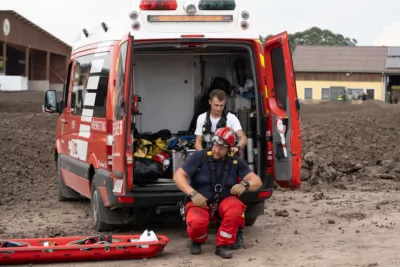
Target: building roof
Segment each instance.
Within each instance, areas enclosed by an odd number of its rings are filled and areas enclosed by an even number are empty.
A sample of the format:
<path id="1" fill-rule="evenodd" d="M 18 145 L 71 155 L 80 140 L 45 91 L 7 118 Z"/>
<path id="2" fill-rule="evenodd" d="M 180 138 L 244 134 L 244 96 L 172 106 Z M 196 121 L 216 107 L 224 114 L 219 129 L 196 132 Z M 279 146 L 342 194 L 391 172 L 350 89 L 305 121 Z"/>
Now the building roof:
<path id="1" fill-rule="evenodd" d="M 15 11 L 13 10 L 0 10 L 0 12 L 6 12 L 11 14 L 15 16 L 26 24 L 38 30 L 43 33 L 43 34 L 56 41 L 62 45 L 70 49 L 72 48 L 71 46 L 59 39 L 55 36 L 51 34 L 31 21 L 26 18 Z"/>
<path id="2" fill-rule="evenodd" d="M 388 55 L 389 47 L 381 46 L 309 46 L 297 45 L 293 55 L 293 62 L 295 71 L 300 72 L 348 72 L 371 73 L 383 73 L 381 72 L 392 73 L 394 72 L 399 73 L 400 69 L 386 69 L 386 62 Z"/>

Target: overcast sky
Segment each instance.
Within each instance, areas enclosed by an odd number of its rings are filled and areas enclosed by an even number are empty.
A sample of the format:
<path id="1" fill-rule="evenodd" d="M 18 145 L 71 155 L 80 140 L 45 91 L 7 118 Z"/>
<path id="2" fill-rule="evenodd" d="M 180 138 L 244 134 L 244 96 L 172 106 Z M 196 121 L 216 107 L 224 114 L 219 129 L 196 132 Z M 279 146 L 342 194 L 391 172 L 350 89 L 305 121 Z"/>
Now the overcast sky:
<path id="1" fill-rule="evenodd" d="M 329 1 L 323 0 L 286 0 L 281 1 L 271 0 L 236 0 L 237 4 L 246 4 L 251 14 L 253 23 L 249 27 L 254 27 L 261 35 L 274 34 L 284 31 L 291 33 L 304 30 L 310 27 L 315 26 L 333 31 L 358 40 L 358 45 L 395 45 L 400 46 L 400 0 L 333 0 Z M 128 15 L 131 0 L 0 0 L 0 8 L 14 10 L 70 45 L 82 28 L 93 24 L 97 24 L 104 20 L 113 20 L 119 17 Z M 139 0 L 132 0 L 133 4 L 138 3 Z"/>

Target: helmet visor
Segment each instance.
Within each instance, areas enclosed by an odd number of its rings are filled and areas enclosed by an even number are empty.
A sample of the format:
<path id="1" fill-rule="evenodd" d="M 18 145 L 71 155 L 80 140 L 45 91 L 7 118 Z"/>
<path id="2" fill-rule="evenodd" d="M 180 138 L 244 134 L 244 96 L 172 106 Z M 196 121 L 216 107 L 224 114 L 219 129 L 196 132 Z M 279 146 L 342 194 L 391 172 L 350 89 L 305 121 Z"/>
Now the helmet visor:
<path id="1" fill-rule="evenodd" d="M 229 145 L 225 140 L 220 137 L 215 135 L 214 137 L 213 135 L 212 142 L 214 144 L 220 146 L 224 146 L 229 147 Z"/>

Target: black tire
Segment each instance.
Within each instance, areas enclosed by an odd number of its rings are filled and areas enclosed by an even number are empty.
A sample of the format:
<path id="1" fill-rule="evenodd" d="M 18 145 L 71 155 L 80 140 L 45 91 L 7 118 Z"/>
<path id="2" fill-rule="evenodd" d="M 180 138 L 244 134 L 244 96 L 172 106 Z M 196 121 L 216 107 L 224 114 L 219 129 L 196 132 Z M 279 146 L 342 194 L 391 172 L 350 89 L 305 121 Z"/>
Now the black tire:
<path id="1" fill-rule="evenodd" d="M 99 191 L 96 187 L 94 182 L 93 181 L 91 188 L 91 208 L 92 226 L 93 230 L 100 232 L 116 230 L 117 226 L 108 224 L 102 221 L 101 222 L 101 218 L 105 216 L 105 214 L 102 214 L 108 212 L 108 209 L 105 207 Z"/>
<path id="2" fill-rule="evenodd" d="M 253 226 L 256 221 L 258 217 L 245 217 L 245 225 L 248 226 Z"/>
<path id="3" fill-rule="evenodd" d="M 60 167 L 61 166 L 59 157 L 57 157 L 57 174 L 58 192 L 57 190 L 58 200 L 61 202 L 78 199 L 80 198 L 80 194 L 75 191 L 69 187 L 64 183 L 61 172 Z"/>

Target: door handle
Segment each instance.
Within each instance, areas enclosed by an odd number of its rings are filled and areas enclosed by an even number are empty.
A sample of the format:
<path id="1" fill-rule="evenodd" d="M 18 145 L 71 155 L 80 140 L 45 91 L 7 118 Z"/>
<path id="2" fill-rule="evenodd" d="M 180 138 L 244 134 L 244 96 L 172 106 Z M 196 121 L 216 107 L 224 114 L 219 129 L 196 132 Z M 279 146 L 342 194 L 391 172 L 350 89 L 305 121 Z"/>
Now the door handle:
<path id="1" fill-rule="evenodd" d="M 65 124 L 67 124 L 67 120 L 63 119 L 60 121 Z"/>

